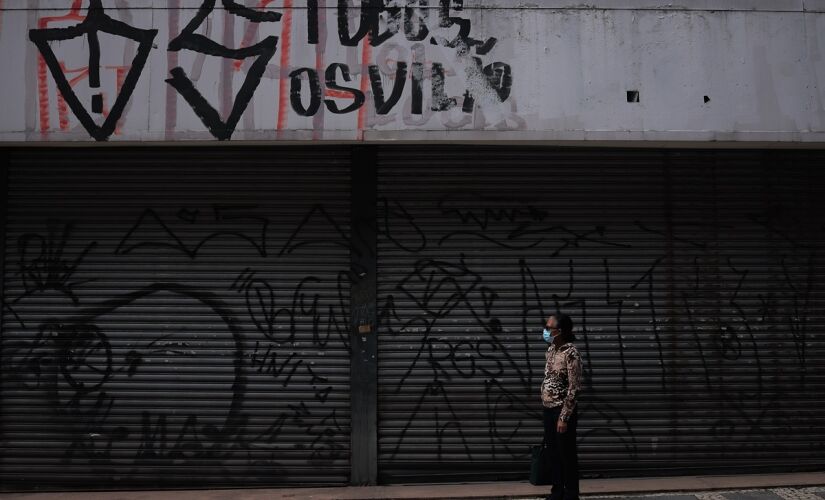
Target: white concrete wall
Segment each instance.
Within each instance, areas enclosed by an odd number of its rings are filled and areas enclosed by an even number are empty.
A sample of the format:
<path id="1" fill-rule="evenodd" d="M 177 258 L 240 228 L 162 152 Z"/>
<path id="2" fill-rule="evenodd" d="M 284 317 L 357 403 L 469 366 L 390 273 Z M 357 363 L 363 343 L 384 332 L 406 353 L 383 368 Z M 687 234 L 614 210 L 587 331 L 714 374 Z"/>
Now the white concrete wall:
<path id="1" fill-rule="evenodd" d="M 89 0 L 72 15 L 73 0 L 0 0 L 0 140 L 13 142 L 110 140 L 115 141 L 213 140 L 230 136 L 234 140 L 310 140 L 740 141 L 825 142 L 825 0 L 682 0 L 679 5 L 653 0 L 568 1 L 556 0 L 465 0 L 463 9 L 451 8 L 450 16 L 470 22 L 470 37 L 483 42 L 494 36 L 498 42 L 485 54 L 461 41 L 453 47 L 446 46 L 459 32 L 458 26 L 439 27 L 440 0 L 429 0 L 429 33 L 421 43 L 405 37 L 403 7 L 398 33 L 377 46 L 343 46 L 339 38 L 337 0 L 319 0 L 319 44 L 308 43 L 308 0 L 241 1 L 261 12 L 281 12 L 281 20 L 256 23 L 226 11 L 221 1 L 194 32 L 233 49 L 278 36 L 277 47 L 237 124 L 218 131 L 216 117 L 226 120 L 245 81 L 254 82 L 254 56 L 238 61 L 199 52 L 206 44 L 170 52 L 169 44 L 197 14 L 202 0 L 102 0 L 105 16 L 142 30 L 149 30 L 145 68 L 134 72 L 135 85 L 119 119 L 101 128 L 120 88 L 128 88 L 139 43 L 122 37 L 122 24 L 107 32 L 104 21 L 87 19 Z M 336 93 L 325 86 L 325 70 L 331 63 L 347 63 L 353 80 L 347 84 L 337 72 L 337 83 L 365 91 L 365 105 L 347 114 L 333 114 L 323 101 L 313 116 L 301 116 L 292 104 L 290 73 L 300 68 L 319 70 L 320 96 L 343 108 L 353 103 L 352 93 Z M 85 33 L 42 31 L 46 38 L 63 35 L 66 40 L 41 42 L 54 57 L 51 69 L 30 37 L 33 29 L 76 27 L 97 31 L 100 45 L 100 86 L 90 80 L 90 39 Z M 400 101 L 378 114 L 367 67 L 377 65 L 386 98 L 391 94 L 398 60 L 408 66 Z M 178 90 L 165 81 L 179 67 L 214 111 L 212 121 L 201 119 Z M 444 66 L 446 96 L 457 98 L 454 109 L 433 111 L 433 63 Z M 413 62 L 423 63 L 421 114 L 413 113 Z M 55 84 L 54 70 L 62 71 L 83 112 L 77 113 Z M 512 86 L 508 94 L 496 69 L 510 68 Z M 91 110 L 95 94 L 103 95 L 104 114 Z M 313 100 L 305 78 L 301 98 L 305 108 Z M 358 27 L 360 8 L 350 8 L 351 31 Z M 628 90 L 639 91 L 640 102 L 627 103 Z M 418 0 L 394 0 L 393 5 L 418 4 Z M 475 103 L 462 110 L 468 90 Z M 381 29 L 392 17 L 382 13 Z M 423 11 L 412 10 L 414 20 Z"/>

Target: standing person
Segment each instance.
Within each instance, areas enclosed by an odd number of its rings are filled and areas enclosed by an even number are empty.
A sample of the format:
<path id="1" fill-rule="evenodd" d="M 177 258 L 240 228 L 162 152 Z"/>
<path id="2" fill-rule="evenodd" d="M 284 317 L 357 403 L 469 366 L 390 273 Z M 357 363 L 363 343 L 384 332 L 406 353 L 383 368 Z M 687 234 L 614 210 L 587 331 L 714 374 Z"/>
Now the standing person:
<path id="1" fill-rule="evenodd" d="M 577 500 L 579 496 L 579 485 L 576 440 L 576 432 L 578 416 L 577 399 L 581 386 L 582 370 L 580 354 L 574 344 L 573 321 L 568 315 L 557 313 L 548 317 L 543 334 L 545 341 L 551 343 L 546 352 L 545 376 L 541 388 L 544 428 L 544 442 L 550 452 L 552 487 L 548 500 Z"/>

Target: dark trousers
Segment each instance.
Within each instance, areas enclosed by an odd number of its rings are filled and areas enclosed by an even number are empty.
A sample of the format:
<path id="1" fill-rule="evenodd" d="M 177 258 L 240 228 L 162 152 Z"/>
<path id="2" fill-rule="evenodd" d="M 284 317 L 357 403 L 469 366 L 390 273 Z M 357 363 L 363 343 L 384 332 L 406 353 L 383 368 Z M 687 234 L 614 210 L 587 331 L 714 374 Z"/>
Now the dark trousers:
<path id="1" fill-rule="evenodd" d="M 544 424 L 544 444 L 551 452 L 551 475 L 553 482 L 551 498 L 556 499 L 573 500 L 579 498 L 579 483 L 576 438 L 576 431 L 578 416 L 577 407 L 573 412 L 568 422 L 567 432 L 557 433 L 557 424 L 562 407 L 555 408 L 544 408 L 543 418 Z"/>

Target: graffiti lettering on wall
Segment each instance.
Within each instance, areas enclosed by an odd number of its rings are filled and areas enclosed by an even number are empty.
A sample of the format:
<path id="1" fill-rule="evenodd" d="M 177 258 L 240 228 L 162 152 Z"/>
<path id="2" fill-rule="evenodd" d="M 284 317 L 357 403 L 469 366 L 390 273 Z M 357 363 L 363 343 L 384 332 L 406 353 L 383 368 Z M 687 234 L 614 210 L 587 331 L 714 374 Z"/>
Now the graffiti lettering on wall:
<path id="1" fill-rule="evenodd" d="M 319 227 L 338 227 L 340 214 L 315 205 L 289 219 L 268 213 L 256 204 L 211 205 L 137 209 L 119 230 L 120 239 L 90 239 L 74 222 L 46 220 L 47 235 L 31 232 L 17 235 L 17 254 L 8 258 L 18 266 L 6 282 L 4 337 L 4 407 L 14 415 L 36 408 L 43 414 L 28 419 L 4 418 L 11 426 L 6 442 L 23 442 L 32 430 L 28 426 L 51 426 L 55 433 L 54 460 L 65 466 L 93 469 L 102 484 L 124 477 L 136 478 L 144 467 L 195 466 L 206 481 L 290 481 L 308 463 L 331 476 L 347 477 L 349 431 L 348 384 L 330 368 L 349 362 L 348 253 L 340 250 L 340 267 L 295 277 L 289 263 L 278 264 L 279 259 L 301 259 L 316 246 L 347 247 L 334 232 L 329 239 L 319 238 Z M 222 279 L 213 270 L 207 280 L 176 275 L 173 282 L 160 279 L 171 266 L 182 269 L 222 258 L 228 243 L 235 252 Z M 159 263 L 159 272 L 141 271 L 129 278 L 129 266 Z M 255 477 L 234 478 L 229 463 L 240 464 Z M 269 246 L 282 251 L 268 253 Z"/>
<path id="2" fill-rule="evenodd" d="M 762 232 L 754 221 L 770 220 L 765 232 L 777 231 L 772 254 L 751 268 L 752 256 L 743 255 L 736 235 L 723 244 L 689 221 L 668 231 L 663 220 L 653 216 L 623 222 L 620 217 L 564 220 L 546 203 L 527 194 L 490 196 L 459 187 L 444 187 L 438 203 L 423 203 L 412 195 L 425 186 L 451 185 L 439 164 L 438 176 L 428 177 L 424 168 L 415 182 L 380 201 L 380 252 L 387 261 L 378 271 L 385 279 L 379 291 L 379 329 L 383 356 L 379 359 L 381 436 L 379 443 L 382 468 L 403 477 L 458 471 L 495 461 L 497 472 L 510 471 L 517 477 L 528 457 L 529 445 L 541 437 L 541 415 L 537 389 L 542 376 L 544 343 L 539 336 L 546 315 L 559 309 L 574 315 L 584 363 L 585 388 L 581 398 L 581 459 L 586 470 L 626 468 L 663 459 L 676 466 L 697 467 L 687 456 L 718 457 L 743 463 L 756 457 L 767 457 L 794 435 L 806 442 L 796 452 L 810 456 L 825 450 L 824 439 L 806 439 L 822 421 L 802 396 L 816 390 L 805 355 L 813 334 L 809 318 L 821 316 L 821 306 L 814 306 L 810 280 L 816 275 L 815 252 L 810 228 L 819 225 L 772 214 L 748 214 L 717 230 Z M 478 184 L 504 186 L 512 180 L 503 176 L 499 184 L 488 178 Z M 772 273 L 776 279 L 765 294 L 765 273 Z M 433 457 L 432 466 L 422 465 L 415 456 Z M 536 172 L 534 184 L 554 185 Z M 692 433 L 689 440 L 681 440 L 682 428 Z"/>
<path id="3" fill-rule="evenodd" d="M 376 124 L 388 123 L 394 110 L 402 108 L 405 125 L 424 125 L 436 112 L 451 116 L 443 123 L 450 128 L 465 126 L 484 105 L 505 103 L 510 97 L 514 78 L 509 64 L 501 61 L 484 62 L 499 40 L 474 38 L 472 20 L 462 17 L 463 0 L 362 0 L 358 9 L 351 0 L 338 0 L 335 9 L 339 44 L 348 51 L 361 45 L 360 62 L 357 52 L 348 55 L 348 61 L 325 63 L 327 1 L 309 0 L 305 9 L 306 25 L 302 43 L 317 47 L 314 66 L 292 66 L 292 56 L 296 52 L 292 0 L 285 0 L 281 12 L 270 9 L 271 0 L 261 0 L 257 7 L 246 7 L 232 0 L 221 0 L 221 9 L 217 9 L 217 0 L 204 0 L 188 23 L 168 43 L 170 66 L 166 82 L 185 100 L 209 132 L 218 140 L 230 140 L 265 78 L 279 79 L 277 130 L 287 128 L 288 108 L 298 117 L 323 117 L 325 112 L 334 115 L 356 114 L 359 131 Z M 43 18 L 28 35 L 40 51 L 39 86 L 41 133 L 50 131 L 47 68 L 58 87 L 61 131 L 70 129 L 64 102 L 93 139 L 103 141 L 118 133 L 124 114 L 152 50 L 158 30 L 136 28 L 105 13 L 100 0 L 89 0 L 87 14 L 81 15 L 81 0 L 75 0 L 69 15 Z M 122 65 L 101 67 L 100 33 L 121 37 L 138 45 L 133 60 Z M 220 83 L 223 95 L 218 103 L 212 103 L 198 87 L 205 57 L 216 57 L 225 62 Z M 51 42 L 85 38 L 89 50 L 87 67 L 70 68 L 56 56 Z M 107 105 L 106 92 L 101 92 L 101 69 L 111 69 L 117 76 L 115 98 Z M 224 37 L 219 42 L 211 37 L 210 18 L 218 12 L 224 13 Z M 93 93 L 87 110 L 74 88 L 86 80 Z M 428 59 L 427 46 L 452 53 L 451 63 Z M 189 71 L 176 63 L 180 51 L 197 54 L 196 62 Z M 462 94 L 449 95 L 446 79 L 460 76 L 464 78 Z M 261 25 L 281 24 L 281 36 L 270 35 L 258 40 Z M 235 18 L 247 26 L 239 45 L 234 39 Z M 174 126 L 175 102 L 167 102 L 168 126 Z M 238 91 L 232 95 L 233 73 L 244 72 Z M 55 22 L 80 21 L 69 27 L 48 27 Z M 493 126 L 508 128 L 510 116 Z M 457 120 L 452 117 L 454 109 L 465 116 Z M 271 65 L 280 50 L 279 66 Z M 103 115 L 102 123 L 95 119 L 91 115 Z M 403 37 L 403 44 L 393 41 Z M 380 49 L 376 58 L 373 49 Z"/>

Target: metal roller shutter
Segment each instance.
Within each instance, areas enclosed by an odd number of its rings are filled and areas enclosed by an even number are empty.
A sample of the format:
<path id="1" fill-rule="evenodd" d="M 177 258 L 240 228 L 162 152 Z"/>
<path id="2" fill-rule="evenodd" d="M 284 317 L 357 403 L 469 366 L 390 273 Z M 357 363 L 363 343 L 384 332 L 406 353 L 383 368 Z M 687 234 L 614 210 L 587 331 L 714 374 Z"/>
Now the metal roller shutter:
<path id="1" fill-rule="evenodd" d="M 585 389 L 580 401 L 579 454 L 583 475 L 614 475 L 809 469 L 825 467 L 825 218 L 825 154 L 818 152 L 599 150 L 446 146 L 380 149 L 378 162 L 379 478 L 385 482 L 526 478 L 529 446 L 541 442 L 540 388 L 546 346 L 540 336 L 545 316 L 559 307 L 575 317 L 585 372 Z"/>
<path id="2" fill-rule="evenodd" d="M 349 150 L 340 147 L 261 149 L 197 148 L 28 150 L 11 153 L 6 216 L 2 364 L 2 462 L 0 480 L 6 488 L 82 488 L 242 486 L 286 484 L 345 484 L 349 477 L 350 419 L 349 396 Z"/>

